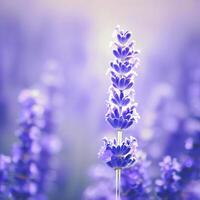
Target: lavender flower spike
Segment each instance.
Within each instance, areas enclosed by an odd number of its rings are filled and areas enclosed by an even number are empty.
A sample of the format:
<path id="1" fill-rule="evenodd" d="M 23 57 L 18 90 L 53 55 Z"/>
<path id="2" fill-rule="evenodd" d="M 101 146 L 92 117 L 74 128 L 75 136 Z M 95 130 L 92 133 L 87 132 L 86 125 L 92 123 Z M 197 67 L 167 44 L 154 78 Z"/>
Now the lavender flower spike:
<path id="1" fill-rule="evenodd" d="M 169 156 L 166 156 L 160 164 L 161 170 L 161 178 L 156 180 L 155 185 L 156 183 L 156 192 L 159 199 L 164 199 L 169 200 L 173 199 L 176 200 L 180 199 L 180 178 L 181 180 L 180 174 L 181 170 L 181 166 L 178 161 L 174 158 L 173 159 Z"/>
<path id="2" fill-rule="evenodd" d="M 40 151 L 40 147 L 39 142 L 41 132 L 41 128 L 43 125 L 43 114 L 44 110 L 43 103 L 43 98 L 38 90 L 24 90 L 19 97 L 19 101 L 21 105 L 21 115 L 19 124 L 19 128 L 17 134 L 19 141 L 14 147 L 13 156 L 13 170 L 14 180 L 11 188 L 12 196 L 14 200 L 27 200 L 31 198 L 34 198 L 37 192 L 38 188 L 38 178 L 39 174 L 38 167 L 38 160 Z"/>
<path id="3" fill-rule="evenodd" d="M 128 143 L 132 145 L 132 138 L 129 139 L 131 140 L 125 139 L 129 142 L 127 143 L 123 141 L 122 136 L 122 130 L 129 128 L 132 124 L 138 120 L 139 116 L 136 110 L 137 104 L 134 99 L 134 88 L 133 90 L 134 79 L 136 75 L 135 69 L 137 65 L 138 61 L 136 56 L 138 52 L 134 50 L 134 44 L 131 40 L 131 32 L 122 30 L 118 25 L 115 30 L 114 35 L 115 39 L 113 43 L 113 54 L 116 58 L 110 63 L 110 67 L 109 69 L 111 77 L 112 84 L 109 90 L 108 110 L 106 115 L 106 119 L 110 124 L 114 128 L 117 130 L 117 139 L 112 142 L 106 140 L 103 148 L 104 150 L 102 154 L 103 157 L 107 157 L 106 163 L 111 167 L 115 169 L 116 173 L 116 200 L 120 200 L 120 188 L 121 170 L 122 168 L 131 166 L 135 160 L 131 152 L 131 148 Z"/>
<path id="4" fill-rule="evenodd" d="M 126 168 L 132 166 L 136 159 L 135 160 L 135 155 L 136 151 L 137 143 L 135 138 L 131 136 L 130 138 L 125 138 L 121 145 L 118 145 L 116 139 L 114 139 L 114 141 L 109 140 L 106 138 L 103 139 L 104 143 L 104 145 L 99 153 L 99 157 L 106 162 L 107 165 L 115 169 L 119 169 Z"/>
<path id="5" fill-rule="evenodd" d="M 110 63 L 110 71 L 112 84 L 110 88 L 110 95 L 108 103 L 108 111 L 106 115 L 106 120 L 110 123 L 113 128 L 120 129 L 125 129 L 129 128 L 132 124 L 138 120 L 139 116 L 136 111 L 136 107 L 137 103 L 134 100 L 134 88 L 133 90 L 134 79 L 136 75 L 135 68 L 137 67 L 138 59 L 136 56 L 138 52 L 134 50 L 134 44 L 131 40 L 131 34 L 129 31 L 125 31 L 119 28 L 118 26 L 115 31 L 116 39 L 113 44 L 114 44 L 114 48 L 113 53 L 116 59 Z"/>

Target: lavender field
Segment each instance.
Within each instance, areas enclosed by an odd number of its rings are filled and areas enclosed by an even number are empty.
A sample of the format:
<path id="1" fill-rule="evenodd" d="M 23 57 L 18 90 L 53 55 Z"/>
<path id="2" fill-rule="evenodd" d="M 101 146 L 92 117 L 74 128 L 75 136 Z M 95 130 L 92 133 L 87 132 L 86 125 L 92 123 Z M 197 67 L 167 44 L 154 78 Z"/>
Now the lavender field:
<path id="1" fill-rule="evenodd" d="M 118 0 L 103 1 L 93 0 L 64 0 L 16 1 L 0 0 L 0 200 L 200 200 L 200 20 L 200 4 L 198 0 L 183 1 L 177 0 L 172 1 Z"/>

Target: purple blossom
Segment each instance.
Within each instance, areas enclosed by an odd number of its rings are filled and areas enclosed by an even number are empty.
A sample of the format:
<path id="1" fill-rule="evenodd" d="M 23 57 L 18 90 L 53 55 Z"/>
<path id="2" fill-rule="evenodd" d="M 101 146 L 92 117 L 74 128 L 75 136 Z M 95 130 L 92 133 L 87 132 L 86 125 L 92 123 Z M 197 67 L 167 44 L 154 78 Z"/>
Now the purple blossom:
<path id="1" fill-rule="evenodd" d="M 181 179 L 180 175 L 181 169 L 181 164 L 174 158 L 169 157 L 171 156 L 166 156 L 160 164 L 161 173 L 161 177 L 155 181 L 156 187 L 156 192 L 159 198 L 162 199 L 170 200 L 173 199 L 180 199 L 180 195 Z"/>
<path id="2" fill-rule="evenodd" d="M 47 187 L 50 181 L 50 177 L 52 177 L 55 172 L 53 172 L 52 159 L 52 155 L 57 152 L 60 148 L 60 143 L 56 135 L 54 134 L 56 129 L 55 122 L 55 117 L 54 113 L 55 109 L 55 97 L 57 93 L 56 89 L 57 87 L 57 82 L 53 81 L 53 75 L 49 73 L 48 76 L 47 82 L 44 81 L 44 90 L 23 90 L 19 97 L 19 101 L 21 105 L 22 110 L 20 114 L 19 127 L 17 134 L 19 141 L 14 147 L 13 154 L 13 169 L 14 181 L 11 188 L 13 199 L 36 199 L 40 200 L 47 199 Z"/>
<path id="3" fill-rule="evenodd" d="M 99 153 L 99 157 L 106 162 L 106 164 L 112 168 L 116 169 L 121 168 L 125 168 L 129 167 L 134 164 L 135 160 L 136 160 L 135 155 L 136 154 L 137 142 L 135 138 L 131 136 L 130 138 L 125 138 L 119 146 L 115 138 L 114 141 L 109 140 L 106 138 L 103 139 L 104 143 L 104 145 L 100 151 Z"/>
<path id="4" fill-rule="evenodd" d="M 146 160 L 146 155 L 142 152 L 138 153 L 137 160 L 135 164 L 131 167 L 123 170 L 122 173 L 122 194 L 123 200 L 127 200 L 132 199 L 139 200 L 150 199 L 151 191 L 151 184 L 150 177 L 148 173 L 148 169 L 150 166 L 150 162 Z"/>
<path id="5" fill-rule="evenodd" d="M 182 181 L 184 185 L 194 180 L 199 180 L 200 176 L 200 160 L 199 156 L 200 152 L 200 133 L 199 131 L 195 131 L 186 141 L 185 144 L 186 153 L 183 159 L 182 164 L 182 169 L 181 173 Z"/>
<path id="6" fill-rule="evenodd" d="M 19 141 L 14 147 L 13 154 L 13 171 L 14 179 L 11 188 L 13 199 L 19 200 L 26 200 L 36 195 L 38 188 L 38 179 L 39 175 L 38 166 L 38 160 L 40 151 L 39 138 L 40 140 L 41 129 L 44 125 L 43 116 L 44 111 L 43 102 L 43 98 L 38 90 L 24 90 L 19 97 L 19 101 L 21 105 L 21 110 L 22 108 L 19 124 L 19 128 L 17 134 Z"/>
<path id="7" fill-rule="evenodd" d="M 115 60 L 111 62 L 110 67 L 110 72 L 112 84 L 109 91 L 110 95 L 108 103 L 108 111 L 106 115 L 106 120 L 110 123 L 113 128 L 120 129 L 125 129 L 129 128 L 132 124 L 138 120 L 139 116 L 136 110 L 137 103 L 134 100 L 134 92 L 133 85 L 136 74 L 134 70 L 136 68 L 138 61 L 136 57 L 137 51 L 134 50 L 134 43 L 130 39 L 132 34 L 128 31 L 125 31 L 117 27 L 115 31 L 116 41 L 114 41 L 114 48 L 113 53 L 115 57 Z"/>
<path id="8" fill-rule="evenodd" d="M 110 88 L 110 94 L 108 104 L 108 111 L 106 115 L 106 119 L 111 125 L 111 126 L 117 130 L 117 137 L 113 141 L 104 139 L 104 145 L 99 153 L 99 157 L 106 162 L 107 165 L 114 169 L 116 173 L 115 186 L 115 198 L 120 200 L 121 192 L 121 170 L 132 166 L 136 160 L 135 156 L 137 144 L 136 139 L 132 137 L 123 139 L 123 129 L 129 128 L 140 117 L 136 111 L 136 103 L 134 100 L 134 91 L 133 86 L 135 74 L 134 69 L 138 61 L 136 57 L 137 51 L 134 50 L 133 46 L 133 42 L 129 40 L 131 36 L 131 33 L 123 30 L 118 26 L 115 31 L 116 36 L 116 40 L 114 43 L 113 55 L 115 56 L 115 60 L 110 64 L 110 72 L 112 84 Z"/>

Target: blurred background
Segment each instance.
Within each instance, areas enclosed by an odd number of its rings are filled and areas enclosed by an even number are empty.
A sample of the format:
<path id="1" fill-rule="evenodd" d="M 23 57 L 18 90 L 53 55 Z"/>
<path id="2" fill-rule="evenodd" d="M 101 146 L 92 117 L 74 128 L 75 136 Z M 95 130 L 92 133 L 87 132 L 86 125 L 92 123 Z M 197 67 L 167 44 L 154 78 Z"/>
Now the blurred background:
<path id="1" fill-rule="evenodd" d="M 105 122 L 106 104 L 110 82 L 109 77 L 105 75 L 110 62 L 113 58 L 109 43 L 112 39 L 112 33 L 116 25 L 120 24 L 122 28 L 132 31 L 136 46 L 141 52 L 139 56 L 141 61 L 135 85 L 136 95 L 136 100 L 139 104 L 138 109 L 142 119 L 126 133 L 132 135 L 138 139 L 140 148 L 145 151 L 153 165 L 160 161 L 163 155 L 169 154 L 173 156 L 179 156 L 183 152 L 185 139 L 195 130 L 200 128 L 199 120 L 200 114 L 200 25 L 199 21 L 200 15 L 199 9 L 200 1 L 196 0 L 184 1 L 176 0 L 170 1 L 146 0 L 115 0 L 105 1 L 89 0 L 85 1 L 77 0 L 70 1 L 66 0 L 12 1 L 0 0 L 0 152 L 9 155 L 13 144 L 18 139 L 15 135 L 19 110 L 18 97 L 20 91 L 27 88 L 38 87 L 42 79 L 42 75 L 48 67 L 54 65 L 59 72 L 55 78 L 61 81 L 59 92 L 61 100 L 56 111 L 59 116 L 57 120 L 57 134 L 61 142 L 61 151 L 56 155 L 57 169 L 56 178 L 53 189 L 49 193 L 49 200 L 77 200 L 82 199 L 83 192 L 89 183 L 88 170 L 97 163 L 102 163 L 96 157 L 102 142 L 102 137 L 114 134 L 112 128 Z M 151 173 L 158 173 L 155 166 Z"/>

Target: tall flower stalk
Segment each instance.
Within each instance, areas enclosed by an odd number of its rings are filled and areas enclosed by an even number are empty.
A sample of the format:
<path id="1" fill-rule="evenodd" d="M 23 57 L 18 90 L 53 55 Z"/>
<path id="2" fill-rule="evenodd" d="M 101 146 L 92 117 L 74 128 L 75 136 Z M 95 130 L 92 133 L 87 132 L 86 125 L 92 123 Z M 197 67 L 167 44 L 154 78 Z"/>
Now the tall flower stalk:
<path id="1" fill-rule="evenodd" d="M 20 94 L 19 99 L 20 104 L 22 109 L 20 117 L 19 130 L 18 128 L 17 134 L 19 141 L 15 146 L 13 154 L 13 166 L 14 182 L 12 188 L 12 194 L 14 199 L 19 200 L 23 199 L 25 200 L 30 198 L 40 200 L 47 199 L 47 193 L 46 189 L 49 182 L 49 178 L 51 175 L 51 164 L 52 156 L 58 149 L 60 145 L 58 139 L 54 134 L 55 128 L 53 110 L 52 104 L 50 104 L 50 96 L 47 94 L 43 95 L 39 90 L 35 90 L 25 90 Z M 52 101 L 52 95 L 51 98 Z"/>
<path id="2" fill-rule="evenodd" d="M 135 152 L 137 143 L 134 137 L 123 139 L 123 130 L 129 128 L 132 124 L 138 120 L 139 116 L 135 109 L 137 105 L 134 99 L 134 88 L 133 90 L 134 79 L 136 75 L 135 69 L 139 60 L 136 57 L 138 52 L 134 50 L 134 43 L 131 39 L 131 32 L 122 30 L 118 25 L 113 34 L 114 40 L 112 45 L 113 49 L 113 54 L 115 58 L 110 64 L 109 70 L 111 78 L 112 84 L 109 90 L 108 111 L 106 115 L 106 119 L 115 130 L 116 130 L 117 136 L 114 142 L 109 141 L 106 139 L 104 140 L 105 144 L 100 153 L 100 155 L 106 162 L 109 166 L 115 169 L 116 175 L 116 200 L 120 200 L 120 195 L 121 169 L 129 167 L 135 162 Z"/>
<path id="3" fill-rule="evenodd" d="M 18 143 L 14 146 L 13 157 L 13 173 L 14 179 L 11 188 L 12 195 L 14 200 L 27 200 L 31 198 L 34 199 L 39 187 L 38 183 L 39 177 L 38 164 L 38 160 L 41 149 L 39 144 L 39 140 L 41 136 L 41 129 L 43 126 L 43 115 L 44 111 L 43 102 L 43 98 L 38 90 L 25 90 L 19 95 L 19 100 L 22 110 L 20 114 L 19 127 L 18 132 L 17 130 L 17 135 L 19 139 Z"/>

